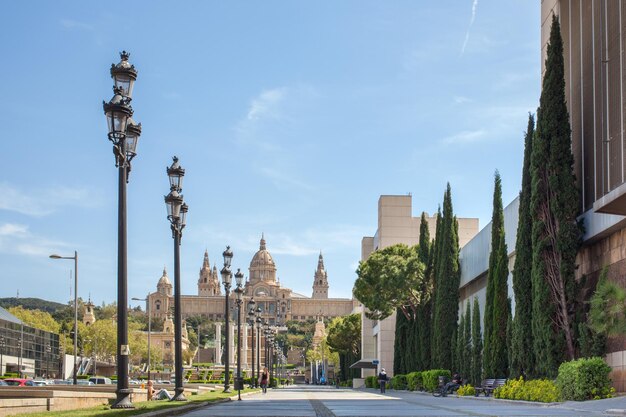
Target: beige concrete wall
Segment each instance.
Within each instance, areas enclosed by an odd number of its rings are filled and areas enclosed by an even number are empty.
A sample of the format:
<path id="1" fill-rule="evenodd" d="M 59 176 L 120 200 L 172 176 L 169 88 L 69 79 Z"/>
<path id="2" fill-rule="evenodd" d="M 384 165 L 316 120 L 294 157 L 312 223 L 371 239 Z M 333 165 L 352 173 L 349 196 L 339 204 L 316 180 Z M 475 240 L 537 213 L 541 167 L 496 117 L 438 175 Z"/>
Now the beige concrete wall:
<path id="1" fill-rule="evenodd" d="M 415 217 L 413 215 L 411 195 L 381 195 L 378 201 L 378 218 L 377 231 L 373 237 L 363 237 L 361 244 L 361 260 L 365 260 L 375 250 L 382 249 L 395 244 L 402 243 L 409 245 L 419 244 L 421 213 Z M 396 318 L 395 314 L 382 321 L 374 322 L 368 319 L 362 313 L 362 359 L 378 359 L 380 363 L 378 369 L 384 367 L 390 377 L 393 376 L 395 329 Z M 479 223 L 478 218 L 459 218 L 459 242 L 462 247 L 478 233 Z M 436 215 L 430 216 L 426 213 L 430 236 L 434 239 L 436 232 Z M 362 370 L 362 377 L 374 374 L 374 370 Z"/>

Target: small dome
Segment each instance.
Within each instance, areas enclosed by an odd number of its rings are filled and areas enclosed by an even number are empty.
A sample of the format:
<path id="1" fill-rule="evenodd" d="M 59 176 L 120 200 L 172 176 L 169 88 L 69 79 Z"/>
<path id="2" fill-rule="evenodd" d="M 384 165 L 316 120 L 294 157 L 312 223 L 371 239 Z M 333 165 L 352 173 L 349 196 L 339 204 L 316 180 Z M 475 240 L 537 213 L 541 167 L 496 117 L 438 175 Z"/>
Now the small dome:
<path id="1" fill-rule="evenodd" d="M 253 257 L 250 264 L 250 268 L 255 268 L 270 267 L 275 268 L 275 264 L 271 255 L 266 248 L 266 243 L 264 238 L 262 236 L 260 243 L 260 249 Z"/>
<path id="2" fill-rule="evenodd" d="M 166 269 L 164 268 L 162 277 L 159 279 L 158 283 L 158 287 L 165 286 L 171 286 L 172 285 L 167 275 Z"/>

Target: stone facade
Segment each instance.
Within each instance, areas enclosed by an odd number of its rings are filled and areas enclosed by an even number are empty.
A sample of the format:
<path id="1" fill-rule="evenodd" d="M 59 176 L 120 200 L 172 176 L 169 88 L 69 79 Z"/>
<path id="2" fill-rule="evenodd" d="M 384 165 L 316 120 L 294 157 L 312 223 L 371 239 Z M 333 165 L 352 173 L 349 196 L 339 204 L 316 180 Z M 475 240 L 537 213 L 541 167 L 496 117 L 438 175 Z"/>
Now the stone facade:
<path id="1" fill-rule="evenodd" d="M 290 289 L 282 286 L 277 278 L 277 268 L 272 256 L 268 250 L 265 240 L 262 236 L 259 248 L 250 262 L 248 280 L 244 286 L 244 307 L 252 297 L 261 309 L 263 318 L 271 324 L 283 323 L 287 320 L 305 321 L 320 316 L 328 318 L 347 315 L 352 312 L 355 303 L 352 299 L 340 298 L 328 298 L 328 277 L 321 252 L 318 258 L 318 264 L 313 276 L 313 297 L 310 298 L 294 292 Z M 223 321 L 225 311 L 225 298 L 221 291 L 216 266 L 210 267 L 208 253 L 205 252 L 202 266 L 199 274 L 197 295 L 181 295 L 182 317 L 204 316 L 214 321 Z M 148 296 L 153 317 L 166 317 L 174 302 L 171 283 L 165 269 L 157 285 L 157 291 Z M 231 292 L 229 305 L 235 310 L 235 295 Z M 236 311 L 230 316 L 236 321 Z"/>

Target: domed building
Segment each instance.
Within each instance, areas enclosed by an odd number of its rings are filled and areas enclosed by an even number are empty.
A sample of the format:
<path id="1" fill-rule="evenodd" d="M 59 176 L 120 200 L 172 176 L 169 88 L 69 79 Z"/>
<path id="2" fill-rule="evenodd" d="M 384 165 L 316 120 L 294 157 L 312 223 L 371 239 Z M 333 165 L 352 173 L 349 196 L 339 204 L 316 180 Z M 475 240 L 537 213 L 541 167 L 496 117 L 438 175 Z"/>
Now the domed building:
<path id="1" fill-rule="evenodd" d="M 321 316 L 329 318 L 351 314 L 355 303 L 352 299 L 328 297 L 328 277 L 321 252 L 318 258 L 317 267 L 313 275 L 311 297 L 299 294 L 281 285 L 277 276 L 277 266 L 267 247 L 266 241 L 262 235 L 258 249 L 250 261 L 247 280 L 244 286 L 244 306 L 252 297 L 261 309 L 263 318 L 271 324 L 281 324 L 288 320 L 306 321 Z M 198 295 L 181 295 L 182 315 L 185 317 L 201 315 L 218 322 L 224 320 L 224 297 L 217 267 L 210 265 L 208 252 L 205 252 L 197 283 Z M 173 307 L 173 298 L 172 285 L 165 269 L 157 284 L 157 291 L 149 295 L 151 312 L 154 317 L 166 318 Z M 231 292 L 230 296 L 232 300 L 230 306 L 234 308 L 235 294 Z"/>
<path id="2" fill-rule="evenodd" d="M 263 320 L 273 325 L 280 325 L 289 320 L 303 321 L 349 315 L 357 304 L 353 299 L 328 297 L 328 277 L 321 252 L 318 258 L 317 267 L 313 275 L 311 297 L 296 293 L 280 284 L 277 274 L 277 266 L 267 247 L 266 241 L 262 235 L 258 250 L 253 256 L 248 269 L 248 279 L 244 285 L 244 305 L 246 309 L 249 301 L 253 298 L 260 309 Z M 216 335 L 221 335 L 225 311 L 225 298 L 222 292 L 217 266 L 210 267 L 208 252 L 205 252 L 197 283 L 198 295 L 181 295 L 182 318 L 194 316 L 204 316 L 215 323 Z M 157 284 L 157 290 L 148 296 L 151 316 L 162 318 L 172 327 L 173 323 L 168 319 L 174 309 L 174 300 L 171 283 L 165 269 Z M 230 347 L 228 345 L 230 361 L 234 363 L 235 353 L 234 347 L 236 320 L 236 311 L 235 294 L 231 290 L 229 303 L 230 309 L 230 327 L 224 330 L 229 332 Z M 242 320 L 242 332 L 247 336 L 243 338 L 242 361 L 244 368 L 248 366 L 247 360 L 251 357 L 251 332 L 246 320 Z M 221 337 L 215 337 L 215 355 L 218 364 L 222 356 Z M 163 345 L 164 353 L 171 346 Z M 233 278 L 233 290 L 236 285 Z"/>

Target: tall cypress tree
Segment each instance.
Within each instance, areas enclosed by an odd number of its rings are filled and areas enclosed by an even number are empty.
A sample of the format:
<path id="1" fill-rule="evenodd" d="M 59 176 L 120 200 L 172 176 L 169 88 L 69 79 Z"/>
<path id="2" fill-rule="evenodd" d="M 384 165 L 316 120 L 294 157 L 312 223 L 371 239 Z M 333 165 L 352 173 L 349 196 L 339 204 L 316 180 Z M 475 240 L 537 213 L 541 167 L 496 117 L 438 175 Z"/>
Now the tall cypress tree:
<path id="1" fill-rule="evenodd" d="M 439 287 L 437 281 L 439 273 L 439 262 L 441 250 L 441 245 L 443 240 L 441 236 L 443 228 L 441 206 L 439 206 L 437 212 L 435 238 L 432 244 L 431 261 L 433 291 L 430 329 L 431 327 L 431 334 L 430 347 L 431 357 L 430 368 L 436 368 L 436 362 L 435 354 L 436 350 L 436 342 L 439 338 L 440 328 L 435 321 L 435 313 L 439 290 Z"/>
<path id="2" fill-rule="evenodd" d="M 532 148 L 532 142 L 534 134 L 534 116 L 529 113 L 528 124 L 524 141 L 525 145 L 522 175 L 522 186 L 519 198 L 519 217 L 516 239 L 516 253 L 513 274 L 513 288 L 515 296 L 515 314 L 512 327 L 509 376 L 515 378 L 522 376 L 535 375 L 534 366 L 534 358 L 532 344 L 532 218 L 530 207 L 531 187 L 530 163 Z"/>
<path id="3" fill-rule="evenodd" d="M 472 352 L 471 375 L 470 381 L 476 386 L 481 383 L 482 373 L 483 339 L 482 341 L 480 312 L 478 298 L 475 296 L 474 301 L 472 317 Z"/>
<path id="4" fill-rule="evenodd" d="M 459 270 L 458 225 L 453 212 L 451 196 L 451 188 L 448 182 L 446 191 L 444 195 L 443 212 L 441 223 L 441 232 L 437 231 L 441 241 L 439 248 L 436 271 L 436 292 L 434 312 L 434 328 L 436 332 L 434 336 L 434 348 L 432 352 L 435 366 L 440 368 L 449 369 L 453 361 L 453 350 L 452 337 L 457 327 L 460 275 Z"/>
<path id="5" fill-rule="evenodd" d="M 417 348 L 415 366 L 413 370 L 425 370 L 430 368 L 431 329 L 431 314 L 433 301 L 432 252 L 432 248 L 428 223 L 426 219 L 425 213 L 422 213 L 420 223 L 419 251 L 418 252 L 419 260 L 426 266 L 424 274 L 425 290 L 430 293 L 428 300 L 424 304 L 419 306 L 416 315 L 416 319 L 414 323 Z"/>
<path id="6" fill-rule="evenodd" d="M 553 15 L 538 115 L 536 136 L 533 142 L 531 161 L 531 212 L 533 216 L 532 238 L 533 256 L 532 271 L 533 293 L 533 332 L 537 371 L 551 378 L 556 374 L 558 363 L 564 358 L 573 359 L 575 355 L 574 317 L 575 307 L 574 295 L 575 285 L 574 277 L 575 259 L 580 242 L 581 232 L 576 219 L 579 206 L 579 195 L 572 170 L 571 135 L 568 112 L 565 101 L 565 88 L 563 54 L 563 46 L 558 19 Z"/>
<path id="7" fill-rule="evenodd" d="M 464 350 L 465 340 L 464 336 L 465 322 L 465 318 L 463 314 L 461 314 L 456 334 L 456 357 L 454 371 L 462 374 L 462 370 L 464 359 Z"/>
<path id="8" fill-rule="evenodd" d="M 507 306 L 508 290 L 507 284 L 508 274 L 508 256 L 505 238 L 501 183 L 500 174 L 496 171 L 494 184 L 493 207 L 491 226 L 491 251 L 489 259 L 489 265 L 484 318 L 485 316 L 485 360 L 483 364 L 486 376 L 492 376 L 498 378 L 508 376 L 508 356 L 506 343 L 507 326 L 508 318 L 510 314 Z"/>
<path id="9" fill-rule="evenodd" d="M 461 374 L 465 380 L 469 379 L 471 373 L 472 353 L 472 346 L 471 323 L 472 319 L 470 302 L 468 300 L 465 315 L 465 323 L 463 335 L 464 343 L 463 350 L 463 354 L 461 366 Z"/>
<path id="10" fill-rule="evenodd" d="M 393 370 L 394 374 L 406 374 L 405 354 L 407 349 L 407 340 L 408 342 L 407 332 L 408 322 L 405 315 L 400 309 L 396 309 L 396 320 L 394 346 L 394 359 Z"/>

